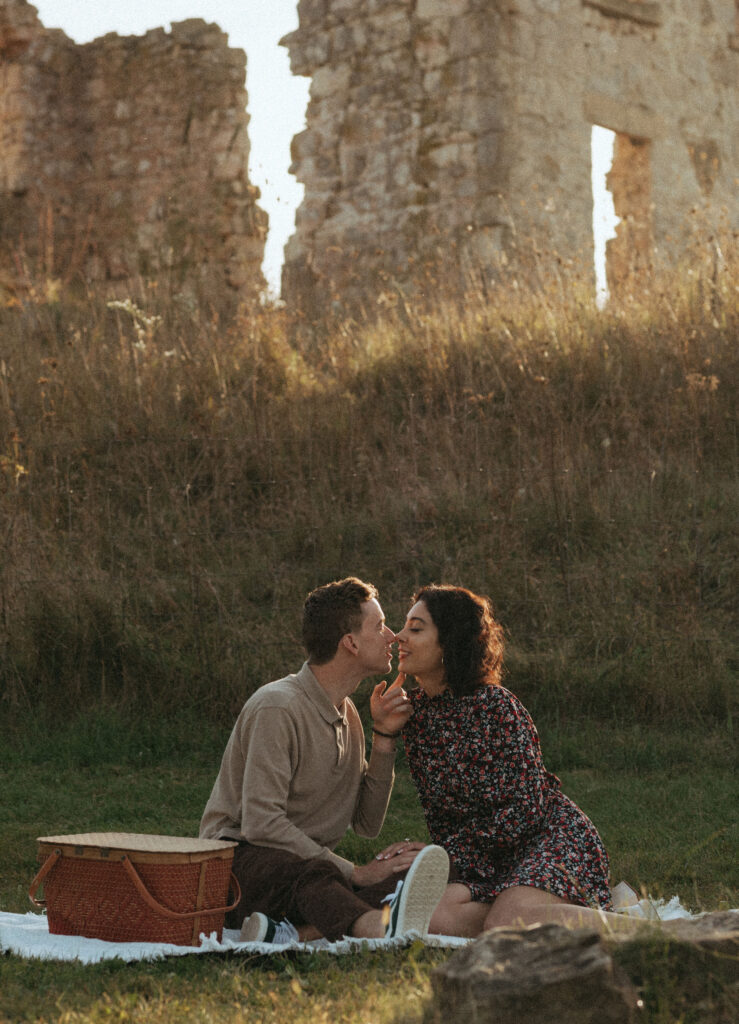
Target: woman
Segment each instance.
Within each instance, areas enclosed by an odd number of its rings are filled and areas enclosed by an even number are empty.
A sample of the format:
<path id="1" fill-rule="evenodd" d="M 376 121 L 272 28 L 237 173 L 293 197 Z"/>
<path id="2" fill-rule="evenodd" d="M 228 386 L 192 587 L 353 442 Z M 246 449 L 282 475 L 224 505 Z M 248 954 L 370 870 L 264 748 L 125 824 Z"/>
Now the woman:
<path id="1" fill-rule="evenodd" d="M 574 925 L 633 926 L 633 922 L 609 913 L 608 856 L 596 829 L 584 813 L 562 792 L 559 779 L 544 768 L 537 732 L 527 711 L 518 699 L 501 685 L 504 638 L 487 599 L 458 586 L 432 585 L 418 591 L 402 632 L 397 635 L 400 676 L 414 676 L 419 688 L 410 694 L 414 711 L 403 732 L 411 774 L 419 794 L 432 842 L 446 848 L 452 863 L 452 882 L 433 919 L 433 931 L 470 936 L 492 927 L 551 921 Z"/>

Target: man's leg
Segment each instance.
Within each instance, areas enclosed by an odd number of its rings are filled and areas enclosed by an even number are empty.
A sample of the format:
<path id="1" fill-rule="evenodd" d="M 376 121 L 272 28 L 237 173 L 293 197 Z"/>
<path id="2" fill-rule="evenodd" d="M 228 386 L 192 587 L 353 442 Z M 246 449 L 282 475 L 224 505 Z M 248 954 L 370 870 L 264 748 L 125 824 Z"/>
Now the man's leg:
<path id="1" fill-rule="evenodd" d="M 450 864 L 448 856 L 442 848 L 430 843 L 422 848 L 406 871 L 392 874 L 383 881 L 356 891 L 363 901 L 378 908 L 388 901 L 387 917 L 379 910 L 371 911 L 355 921 L 352 928 L 352 935 L 359 937 L 394 937 L 405 934 L 410 930 L 424 935 L 430 930 L 436 930 L 432 925 L 433 916 L 449 887 Z"/>
<path id="2" fill-rule="evenodd" d="M 317 858 L 305 860 L 285 851 L 242 843 L 234 851 L 233 871 L 243 891 L 238 907 L 227 916 L 227 927 L 238 928 L 246 916 L 258 911 L 278 921 L 285 918 L 300 929 L 301 938 L 315 937 L 304 926 L 311 926 L 331 942 L 352 932 L 355 922 L 372 914 L 364 924 L 375 929 L 372 934 L 381 935 L 381 913 L 365 901 L 360 894 L 355 893 L 350 883 L 331 862 Z"/>
<path id="3" fill-rule="evenodd" d="M 486 917 L 491 908 L 489 903 L 473 902 L 470 890 L 466 885 L 457 881 L 459 872 L 451 864 L 446 889 L 431 918 L 429 926 L 429 933 L 465 937 L 475 937 L 482 932 Z M 355 890 L 362 900 L 373 907 L 381 907 L 385 900 L 386 896 L 394 892 L 398 880 L 406 877 L 407 872 L 402 872 L 366 888 Z"/>

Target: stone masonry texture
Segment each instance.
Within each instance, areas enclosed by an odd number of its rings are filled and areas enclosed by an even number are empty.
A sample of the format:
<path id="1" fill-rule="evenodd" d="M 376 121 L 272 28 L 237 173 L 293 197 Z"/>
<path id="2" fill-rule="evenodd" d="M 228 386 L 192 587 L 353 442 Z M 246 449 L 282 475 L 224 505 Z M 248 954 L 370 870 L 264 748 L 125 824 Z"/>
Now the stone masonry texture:
<path id="1" fill-rule="evenodd" d="M 594 124 L 617 132 L 616 158 L 609 182 L 622 223 L 610 248 L 612 284 L 634 261 L 638 269 L 655 255 L 669 263 L 680 257 L 701 218 L 705 238 L 723 221 L 734 232 L 739 225 L 737 99 L 739 80 L 739 4 L 732 0 L 317 0 L 299 0 L 299 28 L 284 39 L 294 73 L 312 78 L 305 130 L 293 140 L 293 171 L 306 188 L 283 270 L 283 297 L 307 309 L 342 308 L 368 294 L 399 293 L 415 279 L 418 288 L 429 289 L 440 273 L 493 275 L 502 264 L 533 257 L 588 272 L 593 263 L 591 135 Z"/>
<path id="2" fill-rule="evenodd" d="M 257 294 L 264 285 L 261 269 L 268 218 L 257 204 L 258 190 L 249 183 L 244 52 L 229 47 L 226 34 L 199 18 L 173 24 L 169 33 L 157 28 L 138 38 L 110 34 L 85 45 L 77 45 L 59 30 L 47 30 L 40 22 L 35 8 L 23 0 L 0 0 L 0 285 L 22 289 L 24 277 L 40 274 L 69 281 L 104 282 L 124 290 L 126 281 L 166 277 L 177 287 L 198 284 L 246 297 Z"/>

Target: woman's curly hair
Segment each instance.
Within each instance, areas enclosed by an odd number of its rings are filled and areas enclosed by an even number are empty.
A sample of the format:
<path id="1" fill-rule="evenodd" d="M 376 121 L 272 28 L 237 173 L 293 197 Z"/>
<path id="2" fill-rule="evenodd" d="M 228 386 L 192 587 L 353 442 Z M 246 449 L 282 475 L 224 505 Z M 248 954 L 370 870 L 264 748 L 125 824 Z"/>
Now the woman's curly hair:
<path id="1" fill-rule="evenodd" d="M 503 628 L 495 619 L 489 598 L 475 594 L 468 589 L 447 584 L 431 584 L 420 589 L 414 596 L 413 601 L 423 601 L 438 631 L 438 639 L 442 650 L 447 685 L 455 696 L 467 696 L 483 685 L 500 685 L 502 676 L 504 645 Z"/>

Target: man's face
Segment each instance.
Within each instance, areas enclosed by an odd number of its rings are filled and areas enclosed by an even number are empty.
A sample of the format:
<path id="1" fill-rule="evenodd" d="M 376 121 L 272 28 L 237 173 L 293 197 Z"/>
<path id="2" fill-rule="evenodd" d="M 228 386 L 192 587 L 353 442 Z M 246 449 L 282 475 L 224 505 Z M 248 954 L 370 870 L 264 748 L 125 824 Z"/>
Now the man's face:
<path id="1" fill-rule="evenodd" d="M 366 674 L 385 673 L 391 668 L 392 646 L 394 639 L 394 632 L 386 625 L 384 614 L 378 601 L 374 598 L 362 604 L 362 621 L 360 629 L 352 634 L 358 649 L 358 656 L 364 667 Z"/>

